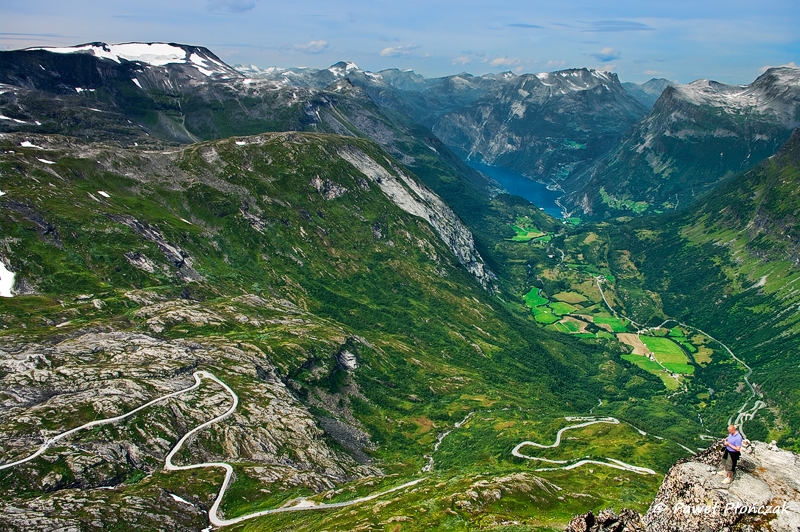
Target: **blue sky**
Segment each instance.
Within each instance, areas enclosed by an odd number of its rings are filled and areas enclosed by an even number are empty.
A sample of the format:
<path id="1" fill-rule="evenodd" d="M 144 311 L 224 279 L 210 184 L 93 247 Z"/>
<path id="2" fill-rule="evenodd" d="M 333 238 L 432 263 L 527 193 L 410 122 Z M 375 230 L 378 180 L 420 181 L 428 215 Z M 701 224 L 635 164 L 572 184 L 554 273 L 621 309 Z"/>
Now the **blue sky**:
<path id="1" fill-rule="evenodd" d="M 376 71 L 386 68 L 412 69 L 428 78 L 466 71 L 478 75 L 492 71 L 539 72 L 586 66 L 618 73 L 621 81 L 642 81 L 661 76 L 684 84 L 702 77 L 728 83 L 749 83 L 768 66 L 800 63 L 800 0 L 763 0 L 758 2 L 735 0 L 610 1 L 406 0 L 334 1 L 312 0 L 147 0 L 129 1 L 0 0 L 0 48 L 7 50 L 35 46 L 62 46 L 92 42 L 167 41 L 207 46 L 229 64 L 243 63 L 261 66 L 301 66 L 324 68 L 339 60 L 353 61 L 364 69 Z"/>

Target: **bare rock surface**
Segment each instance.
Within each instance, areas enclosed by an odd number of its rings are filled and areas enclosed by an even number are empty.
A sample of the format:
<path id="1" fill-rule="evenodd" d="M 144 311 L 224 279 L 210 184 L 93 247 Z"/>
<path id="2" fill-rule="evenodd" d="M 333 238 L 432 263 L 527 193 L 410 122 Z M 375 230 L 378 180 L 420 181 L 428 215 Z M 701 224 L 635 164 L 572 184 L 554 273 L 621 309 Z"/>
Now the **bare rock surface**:
<path id="1" fill-rule="evenodd" d="M 700 532 L 730 530 L 770 530 L 774 532 L 796 532 L 800 527 L 800 458 L 796 454 L 773 447 L 761 442 L 752 442 L 743 452 L 734 481 L 730 484 L 723 484 L 724 477 L 716 474 L 720 470 L 723 449 L 721 443 L 716 443 L 700 455 L 676 464 L 667 475 L 655 499 L 643 519 L 648 532 Z"/>
<path id="2" fill-rule="evenodd" d="M 678 461 L 668 472 L 656 497 L 644 517 L 631 510 L 623 509 L 618 516 L 610 509 L 595 515 L 591 512 L 573 517 L 565 531 L 572 532 L 751 532 L 759 531 L 782 532 L 797 532 L 800 528 L 800 455 L 760 442 L 752 442 L 744 448 L 734 481 L 729 484 L 722 483 L 726 477 L 716 474 L 722 467 L 723 444 L 716 441 L 710 448 L 698 455 Z"/>
<path id="3" fill-rule="evenodd" d="M 359 450 L 371 445 L 367 435 L 350 429 L 351 454 L 330 447 L 325 431 L 347 426 L 332 419 L 321 423 L 280 379 L 281 372 L 260 349 L 252 345 L 208 336 L 199 341 L 180 339 L 167 340 L 136 332 L 90 332 L 47 344 L 5 342 L 0 345 L 0 465 L 18 460 L 36 452 L 46 439 L 96 419 L 103 419 L 126 413 L 154 399 L 192 386 L 192 373 L 201 369 L 212 373 L 235 389 L 240 404 L 230 417 L 207 428 L 188 441 L 176 458 L 175 463 L 228 462 L 269 493 L 303 486 L 319 493 L 354 479 L 382 474 Z M 151 406 L 122 421 L 82 430 L 58 442 L 34 460 L 0 471 L 0 530 L 102 530 L 110 519 L 129 515 L 137 530 L 198 530 L 208 525 L 204 510 L 209 509 L 222 480 L 221 473 L 206 469 L 194 475 L 163 472 L 164 458 L 183 434 L 229 409 L 232 397 L 216 383 L 203 381 L 200 387 Z M 182 320 L 214 320 L 212 313 L 199 314 L 189 302 L 155 303 L 143 309 L 143 318 L 171 320 L 179 313 Z M 23 496 L 25 492 L 41 492 L 37 499 Z"/>

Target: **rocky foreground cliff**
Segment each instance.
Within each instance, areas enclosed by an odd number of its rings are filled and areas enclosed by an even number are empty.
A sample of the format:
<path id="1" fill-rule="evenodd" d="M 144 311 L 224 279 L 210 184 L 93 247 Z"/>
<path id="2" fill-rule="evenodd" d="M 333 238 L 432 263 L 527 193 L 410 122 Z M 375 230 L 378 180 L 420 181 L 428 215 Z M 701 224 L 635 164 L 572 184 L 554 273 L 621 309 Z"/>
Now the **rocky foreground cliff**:
<path id="1" fill-rule="evenodd" d="M 800 455 L 760 442 L 753 442 L 743 452 L 734 481 L 730 485 L 723 484 L 724 477 L 716 475 L 720 467 L 723 451 L 722 443 L 716 443 L 703 453 L 680 461 L 671 468 L 648 511 L 643 516 L 632 510 L 622 510 L 619 515 L 608 509 L 595 515 L 591 512 L 573 518 L 566 530 L 570 532 L 630 531 L 645 532 L 683 532 L 750 531 L 795 532 L 800 530 Z"/>

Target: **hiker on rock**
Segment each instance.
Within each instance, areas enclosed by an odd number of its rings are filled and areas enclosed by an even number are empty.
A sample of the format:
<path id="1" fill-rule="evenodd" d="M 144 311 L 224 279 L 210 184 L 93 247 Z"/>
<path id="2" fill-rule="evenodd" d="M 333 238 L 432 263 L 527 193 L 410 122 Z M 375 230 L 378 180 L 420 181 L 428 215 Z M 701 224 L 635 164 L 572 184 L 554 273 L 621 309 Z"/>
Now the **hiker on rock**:
<path id="1" fill-rule="evenodd" d="M 723 484 L 729 484 L 732 482 L 737 463 L 741 455 L 742 441 L 742 437 L 733 424 L 728 427 L 729 436 L 724 440 L 725 448 L 723 455 L 723 461 L 726 465 L 717 474 L 724 477 L 727 473 L 727 478 L 723 480 Z M 731 467 L 729 471 L 726 471 L 727 459 L 729 456 L 731 460 Z"/>

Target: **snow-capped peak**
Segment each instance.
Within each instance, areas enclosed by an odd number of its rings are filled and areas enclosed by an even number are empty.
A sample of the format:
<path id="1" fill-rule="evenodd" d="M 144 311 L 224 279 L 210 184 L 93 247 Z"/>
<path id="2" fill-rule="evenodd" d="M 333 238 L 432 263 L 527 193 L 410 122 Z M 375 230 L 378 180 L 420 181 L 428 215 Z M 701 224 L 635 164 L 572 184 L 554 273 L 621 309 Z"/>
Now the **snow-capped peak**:
<path id="1" fill-rule="evenodd" d="M 231 74 L 232 72 L 229 67 L 209 53 L 199 53 L 200 49 L 179 46 L 174 44 L 162 43 L 142 43 L 134 42 L 120 44 L 92 43 L 71 47 L 51 47 L 29 48 L 29 50 L 44 50 L 49 52 L 65 54 L 80 53 L 92 54 L 96 57 L 120 63 L 124 60 L 141 62 L 154 66 L 164 66 L 168 64 L 190 64 L 206 76 L 221 74 Z"/>
<path id="2" fill-rule="evenodd" d="M 782 67 L 768 70 L 750 85 L 729 85 L 706 79 L 700 79 L 685 85 L 674 85 L 675 89 L 680 98 L 695 105 L 707 105 L 723 108 L 728 112 L 737 113 L 750 112 L 771 113 L 780 121 L 789 127 L 796 127 L 799 122 L 796 116 L 796 109 L 800 102 L 800 69 Z"/>
<path id="3" fill-rule="evenodd" d="M 614 74 L 607 72 L 590 69 L 583 68 L 579 69 L 570 69 L 552 72 L 548 73 L 546 72 L 535 74 L 535 77 L 543 84 L 552 87 L 557 87 L 557 90 L 563 93 L 592 89 L 600 85 L 605 86 L 607 89 L 609 84 L 614 84 L 616 78 Z"/>
<path id="4" fill-rule="evenodd" d="M 360 70 L 358 66 L 354 63 L 350 62 L 339 62 L 328 68 L 331 73 L 338 77 L 342 77 L 347 75 L 351 70 Z"/>

